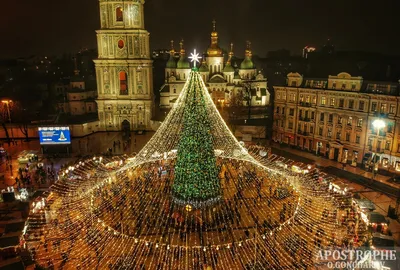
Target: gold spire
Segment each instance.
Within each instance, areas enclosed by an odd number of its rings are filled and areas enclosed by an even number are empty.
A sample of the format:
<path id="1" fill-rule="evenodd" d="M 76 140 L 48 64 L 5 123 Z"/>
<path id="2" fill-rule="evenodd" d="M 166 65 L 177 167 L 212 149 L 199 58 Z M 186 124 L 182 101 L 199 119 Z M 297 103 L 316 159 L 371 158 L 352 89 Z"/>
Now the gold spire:
<path id="1" fill-rule="evenodd" d="M 80 70 L 78 68 L 77 62 L 77 58 L 75 55 L 74 60 L 74 65 L 75 69 L 74 70 L 74 74 L 77 76 L 79 76 Z"/>
<path id="2" fill-rule="evenodd" d="M 175 53 L 174 46 L 174 40 L 171 40 L 170 42 L 171 46 L 170 53 L 171 55 Z"/>
<path id="3" fill-rule="evenodd" d="M 216 30 L 216 21 L 215 18 L 212 22 L 213 26 L 213 30 L 211 34 L 212 40 L 214 36 L 215 37 L 218 38 L 218 34 Z"/>
<path id="4" fill-rule="evenodd" d="M 211 44 L 207 51 L 207 54 L 210 56 L 215 56 L 219 57 L 222 56 L 222 50 L 219 48 L 218 43 L 218 34 L 216 30 L 216 22 L 214 19 L 212 22 L 213 26 L 213 30 L 211 34 Z"/>
<path id="5" fill-rule="evenodd" d="M 228 59 L 227 64 L 231 64 L 231 60 L 234 54 L 233 51 L 233 43 L 231 43 L 230 46 L 230 50 Z"/>
<path id="6" fill-rule="evenodd" d="M 245 54 L 246 57 L 252 57 L 251 44 L 251 42 L 249 41 L 247 41 Z"/>
<path id="7" fill-rule="evenodd" d="M 184 41 L 182 38 L 179 44 L 180 44 L 180 53 L 181 55 L 185 55 L 185 49 L 183 48 L 184 42 Z"/>

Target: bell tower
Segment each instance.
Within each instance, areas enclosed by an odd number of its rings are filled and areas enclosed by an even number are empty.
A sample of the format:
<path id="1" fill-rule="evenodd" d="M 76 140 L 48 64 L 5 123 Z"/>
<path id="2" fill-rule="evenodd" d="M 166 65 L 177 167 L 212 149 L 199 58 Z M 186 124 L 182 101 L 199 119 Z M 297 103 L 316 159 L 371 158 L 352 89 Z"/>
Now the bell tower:
<path id="1" fill-rule="evenodd" d="M 154 105 L 153 92 L 153 86 L 152 61 L 150 57 L 149 34 L 144 27 L 144 0 L 99 0 L 100 8 L 101 29 L 97 31 L 98 59 L 94 60 L 96 71 L 98 95 L 97 101 L 100 124 L 100 130 L 110 131 L 125 130 L 149 130 Z"/>

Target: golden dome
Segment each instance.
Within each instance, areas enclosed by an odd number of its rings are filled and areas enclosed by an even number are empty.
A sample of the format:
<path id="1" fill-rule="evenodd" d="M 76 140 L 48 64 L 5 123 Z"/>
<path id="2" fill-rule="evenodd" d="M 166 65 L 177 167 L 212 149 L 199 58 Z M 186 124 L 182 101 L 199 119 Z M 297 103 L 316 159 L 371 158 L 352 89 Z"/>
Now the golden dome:
<path id="1" fill-rule="evenodd" d="M 218 57 L 222 56 L 223 52 L 221 48 L 218 45 L 218 33 L 216 30 L 216 22 L 217 21 L 213 20 L 213 30 L 211 34 L 211 44 L 207 50 L 208 57 L 209 56 L 218 56 Z"/>

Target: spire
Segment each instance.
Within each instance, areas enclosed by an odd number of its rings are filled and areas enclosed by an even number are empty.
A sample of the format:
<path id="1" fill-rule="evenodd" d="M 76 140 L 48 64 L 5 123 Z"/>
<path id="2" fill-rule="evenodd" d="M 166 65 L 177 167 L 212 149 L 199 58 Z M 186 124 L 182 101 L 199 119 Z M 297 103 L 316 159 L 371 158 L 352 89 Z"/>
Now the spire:
<path id="1" fill-rule="evenodd" d="M 177 62 L 176 64 L 175 60 L 174 56 L 175 58 L 174 42 L 173 40 L 170 41 L 171 43 L 170 56 L 166 66 L 168 68 L 177 68 Z"/>
<path id="2" fill-rule="evenodd" d="M 251 42 L 249 41 L 246 42 L 246 47 L 245 56 L 251 58 L 252 56 L 251 46 Z"/>
<path id="3" fill-rule="evenodd" d="M 175 52 L 174 47 L 174 40 L 172 40 L 170 41 L 171 45 L 170 53 L 172 56 Z"/>
<path id="4" fill-rule="evenodd" d="M 182 38 L 179 44 L 180 44 L 180 55 L 183 56 L 185 55 L 184 42 L 184 41 Z"/>
<path id="5" fill-rule="evenodd" d="M 75 76 L 79 76 L 80 70 L 78 68 L 77 62 L 77 58 L 75 55 L 74 60 L 74 74 Z"/>
<path id="6" fill-rule="evenodd" d="M 214 19 L 212 22 L 213 27 L 213 31 L 211 33 L 211 43 L 207 51 L 208 56 L 214 56 L 221 57 L 222 55 L 222 50 L 219 48 L 218 43 L 218 34 L 216 30 L 216 22 Z"/>
<path id="7" fill-rule="evenodd" d="M 233 51 L 233 43 L 231 43 L 230 46 L 230 50 L 228 59 L 226 64 L 223 70 L 223 72 L 233 72 L 235 71 L 231 64 L 232 58 L 234 54 Z"/>
<path id="8" fill-rule="evenodd" d="M 231 64 L 231 61 L 234 54 L 233 51 L 233 43 L 230 44 L 230 48 L 229 57 L 227 63 Z"/>

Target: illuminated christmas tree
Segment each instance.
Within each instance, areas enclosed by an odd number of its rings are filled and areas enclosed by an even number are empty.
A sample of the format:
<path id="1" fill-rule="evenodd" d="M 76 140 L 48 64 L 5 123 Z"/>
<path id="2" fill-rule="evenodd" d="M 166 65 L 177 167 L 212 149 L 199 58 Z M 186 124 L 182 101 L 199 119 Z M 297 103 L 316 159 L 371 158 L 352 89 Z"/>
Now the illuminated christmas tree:
<path id="1" fill-rule="evenodd" d="M 209 204 L 217 200 L 220 195 L 220 184 L 218 176 L 218 170 L 215 157 L 211 129 L 211 123 L 207 108 L 205 95 L 208 90 L 205 88 L 200 75 L 195 67 L 193 70 L 188 82 L 188 90 L 183 112 L 183 122 L 181 135 L 179 140 L 178 149 L 177 161 L 175 169 L 175 175 L 173 187 L 173 194 L 175 201 L 184 204 L 189 204 L 197 207 Z"/>

